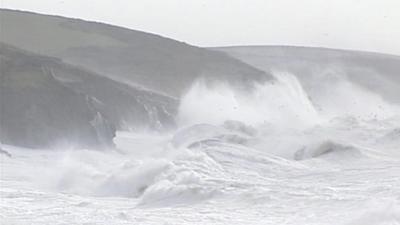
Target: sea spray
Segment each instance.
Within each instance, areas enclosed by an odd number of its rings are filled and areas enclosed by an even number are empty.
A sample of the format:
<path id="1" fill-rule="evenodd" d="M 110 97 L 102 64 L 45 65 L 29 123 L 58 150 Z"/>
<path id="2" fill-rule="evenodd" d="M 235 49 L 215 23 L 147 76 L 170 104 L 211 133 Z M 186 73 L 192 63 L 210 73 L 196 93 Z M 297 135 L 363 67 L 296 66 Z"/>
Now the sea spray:
<path id="1" fill-rule="evenodd" d="M 247 92 L 237 90 L 225 83 L 214 83 L 210 86 L 205 80 L 199 80 L 193 84 L 191 89 L 182 98 L 179 108 L 178 121 L 181 126 L 185 126 L 200 123 L 207 123 L 217 125 L 221 124 L 227 120 L 236 120 L 252 125 L 258 125 L 266 123 L 276 124 L 287 127 L 301 127 L 313 125 L 319 123 L 319 116 L 312 103 L 296 77 L 292 74 L 275 72 L 274 75 L 276 79 L 262 84 L 255 84 L 254 89 Z"/>

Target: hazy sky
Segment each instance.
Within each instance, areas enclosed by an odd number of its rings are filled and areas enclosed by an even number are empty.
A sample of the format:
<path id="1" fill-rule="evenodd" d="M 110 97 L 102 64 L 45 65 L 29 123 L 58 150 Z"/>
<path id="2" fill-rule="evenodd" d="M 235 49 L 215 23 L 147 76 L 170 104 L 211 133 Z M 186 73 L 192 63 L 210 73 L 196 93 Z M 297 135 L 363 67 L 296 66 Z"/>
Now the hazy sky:
<path id="1" fill-rule="evenodd" d="M 251 45 L 281 45 L 318 46 L 336 48 L 364 50 L 391 53 L 400 55 L 400 0 L 236 0 L 0 0 L 2 8 L 20 9 L 50 14 L 54 14 L 104 22 L 158 34 L 196 45 L 203 46 Z"/>

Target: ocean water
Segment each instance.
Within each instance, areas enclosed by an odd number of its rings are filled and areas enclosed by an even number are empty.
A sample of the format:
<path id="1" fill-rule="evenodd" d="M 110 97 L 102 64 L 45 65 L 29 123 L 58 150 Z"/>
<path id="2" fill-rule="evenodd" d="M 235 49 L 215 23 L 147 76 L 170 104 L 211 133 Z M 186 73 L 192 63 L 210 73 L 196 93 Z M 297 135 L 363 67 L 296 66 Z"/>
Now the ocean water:
<path id="1" fill-rule="evenodd" d="M 56 149 L 34 150 L 5 145 L 1 145 L 0 220 L 6 224 L 267 224 L 320 225 L 324 224 L 365 225 L 392 225 L 400 223 L 400 107 L 375 93 L 353 83 L 343 76 L 321 78 L 318 86 L 310 94 L 305 90 L 295 74 L 276 71 L 274 81 L 255 85 L 253 90 L 239 90 L 224 83 L 197 81 L 181 99 L 177 117 L 179 127 L 166 133 L 137 133 L 119 132 L 114 141 L 118 148 L 100 152 L 95 149 L 69 149 L 64 146 Z"/>

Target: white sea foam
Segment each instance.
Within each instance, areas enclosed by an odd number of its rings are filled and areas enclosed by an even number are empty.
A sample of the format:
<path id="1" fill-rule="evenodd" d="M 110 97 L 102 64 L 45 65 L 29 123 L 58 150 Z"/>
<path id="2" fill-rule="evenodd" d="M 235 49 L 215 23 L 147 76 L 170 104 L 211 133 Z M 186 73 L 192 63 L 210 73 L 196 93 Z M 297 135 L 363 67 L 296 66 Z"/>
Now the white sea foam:
<path id="1" fill-rule="evenodd" d="M 103 224 L 122 223 L 156 224 L 163 219 L 171 224 L 193 223 L 206 224 L 240 223 L 263 224 L 398 224 L 398 197 L 399 175 L 398 132 L 399 122 L 397 106 L 385 100 L 379 95 L 356 85 L 340 74 L 332 78 L 326 74 L 320 77 L 321 85 L 307 93 L 294 74 L 275 72 L 275 81 L 255 85 L 254 90 L 245 91 L 234 88 L 224 83 L 209 83 L 203 80 L 197 81 L 182 99 L 179 109 L 179 128 L 166 134 L 119 132 L 115 140 L 118 149 L 108 151 L 82 150 L 60 149 L 54 151 L 24 149 L 2 145 L 1 150 L 12 155 L 0 154 L 2 166 L 2 199 L 7 203 L 1 206 L 2 218 L 13 218 L 10 222 L 26 224 L 32 222 L 16 211 L 16 206 L 34 209 L 48 199 L 58 206 L 48 208 L 54 218 L 75 222 L 56 210 L 61 207 L 65 212 L 82 219 L 94 212 L 101 214 Z M 372 196 L 378 200 L 391 199 L 394 203 L 389 207 L 366 207 L 366 211 L 358 209 Z M 39 219 L 32 224 L 42 224 Z"/>

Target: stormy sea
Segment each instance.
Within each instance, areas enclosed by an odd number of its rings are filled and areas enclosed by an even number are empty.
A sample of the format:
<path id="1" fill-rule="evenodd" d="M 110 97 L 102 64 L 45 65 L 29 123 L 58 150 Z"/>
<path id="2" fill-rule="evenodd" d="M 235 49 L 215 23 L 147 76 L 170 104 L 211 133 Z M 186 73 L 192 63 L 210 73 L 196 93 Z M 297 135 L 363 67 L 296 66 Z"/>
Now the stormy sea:
<path id="1" fill-rule="evenodd" d="M 99 23 L 11 10 L 0 10 L 3 19 L 0 49 L 1 75 L 0 91 L 1 107 L 0 221 L 5 224 L 199 224 L 376 225 L 400 225 L 400 57 L 376 53 L 317 48 L 281 46 L 246 46 L 211 48 L 201 48 L 155 35 Z M 24 38 L 22 32 L 29 33 L 31 38 Z"/>

